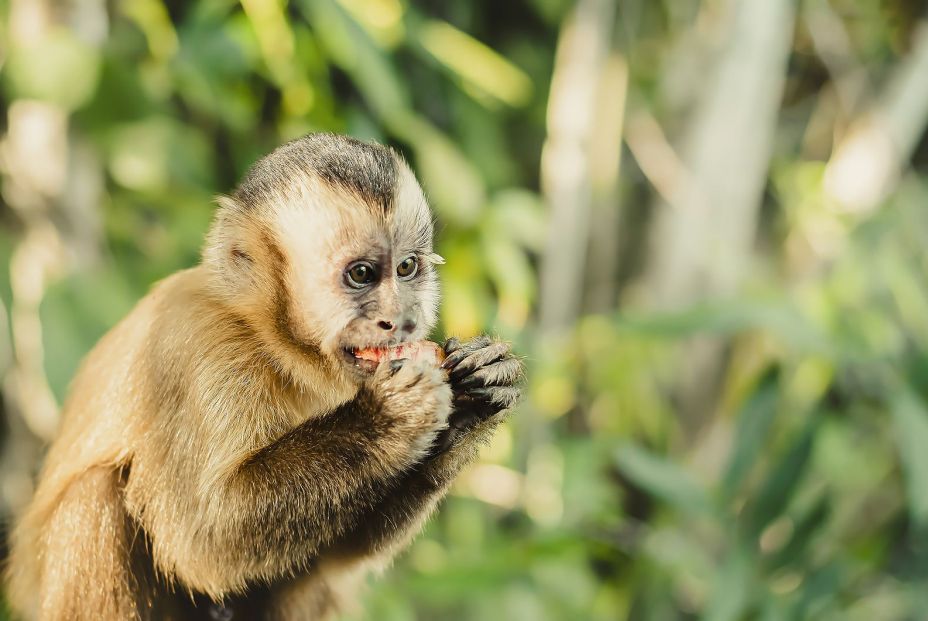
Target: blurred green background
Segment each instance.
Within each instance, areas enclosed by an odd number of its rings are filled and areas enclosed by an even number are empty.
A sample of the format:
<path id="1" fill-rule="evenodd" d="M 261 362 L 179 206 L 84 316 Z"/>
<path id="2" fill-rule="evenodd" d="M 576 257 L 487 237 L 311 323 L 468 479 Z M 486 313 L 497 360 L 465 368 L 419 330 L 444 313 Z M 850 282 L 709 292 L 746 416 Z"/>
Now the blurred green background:
<path id="1" fill-rule="evenodd" d="M 0 204 L 0 365 L 5 423 L 0 468 L 0 511 L 7 517 L 24 505 L 68 382 L 82 356 L 159 278 L 195 263 L 217 192 L 228 192 L 253 160 L 291 137 L 322 129 L 393 144 L 415 166 L 436 213 L 444 295 L 440 333 L 467 337 L 487 330 L 513 341 L 528 364 L 527 396 L 515 415 L 458 484 L 426 531 L 364 597 L 355 619 L 412 620 L 811 619 L 916 620 L 928 612 L 928 146 L 928 13 L 917 0 L 475 0 L 196 0 L 2 0 Z"/>

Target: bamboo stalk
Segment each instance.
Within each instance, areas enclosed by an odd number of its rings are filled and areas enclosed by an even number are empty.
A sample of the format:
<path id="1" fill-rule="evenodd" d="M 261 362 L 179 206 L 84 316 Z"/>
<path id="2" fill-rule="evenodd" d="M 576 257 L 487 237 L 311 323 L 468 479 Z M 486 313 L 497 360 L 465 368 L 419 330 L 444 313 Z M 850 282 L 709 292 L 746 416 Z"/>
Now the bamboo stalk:
<path id="1" fill-rule="evenodd" d="M 549 235 L 541 266 L 541 292 L 539 320 L 542 331 L 552 333 L 563 331 L 578 317 L 583 297 L 584 269 L 589 239 L 589 226 L 592 207 L 591 164 L 590 143 L 596 127 L 597 88 L 609 53 L 615 5 L 614 0 L 580 0 L 563 25 L 557 47 L 548 105 L 547 138 L 543 147 L 541 173 L 543 195 L 549 210 Z"/>
<path id="2" fill-rule="evenodd" d="M 788 0 L 753 1 L 731 0 L 717 18 L 728 24 L 728 42 L 706 80 L 705 96 L 698 103 L 679 151 L 683 169 L 658 200 L 650 242 L 649 258 L 643 285 L 647 305 L 654 309 L 675 310 L 709 298 L 733 294 L 752 260 L 754 239 L 770 159 L 794 25 L 794 3 Z M 691 437 L 698 431 L 713 406 L 725 343 L 707 336 L 693 341 L 681 353 L 678 394 L 683 425 Z M 637 144 L 636 152 L 645 148 Z"/>

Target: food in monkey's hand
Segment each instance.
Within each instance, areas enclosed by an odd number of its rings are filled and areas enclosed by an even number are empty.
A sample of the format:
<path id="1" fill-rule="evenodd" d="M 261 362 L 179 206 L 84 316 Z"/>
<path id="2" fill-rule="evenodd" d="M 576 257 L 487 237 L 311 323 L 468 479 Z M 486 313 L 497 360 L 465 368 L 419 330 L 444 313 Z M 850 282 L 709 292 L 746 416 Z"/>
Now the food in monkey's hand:
<path id="1" fill-rule="evenodd" d="M 407 359 L 413 362 L 427 362 L 439 367 L 445 357 L 445 353 L 439 344 L 426 340 L 403 343 L 390 347 L 376 347 L 357 349 L 352 352 L 357 359 L 379 364 L 380 362 Z"/>

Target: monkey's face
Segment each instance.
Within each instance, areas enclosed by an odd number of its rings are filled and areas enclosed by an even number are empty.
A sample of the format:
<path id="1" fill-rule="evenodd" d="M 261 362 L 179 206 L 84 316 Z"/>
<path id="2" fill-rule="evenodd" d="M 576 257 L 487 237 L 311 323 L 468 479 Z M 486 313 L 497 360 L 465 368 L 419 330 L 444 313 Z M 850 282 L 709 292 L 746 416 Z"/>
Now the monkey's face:
<path id="1" fill-rule="evenodd" d="M 424 338 L 435 324 L 439 294 L 435 264 L 442 261 L 432 250 L 432 217 L 418 184 L 405 165 L 398 169 L 396 192 L 389 210 L 367 204 L 361 197 L 337 187 L 326 186 L 277 212 L 274 227 L 281 255 L 271 272 L 279 270 L 277 291 L 272 301 L 276 327 L 291 341 L 319 351 L 331 364 L 358 376 L 372 372 L 377 364 L 358 359 L 354 354 L 358 349 L 387 346 Z"/>
<path id="2" fill-rule="evenodd" d="M 254 164 L 232 197 L 222 197 L 204 254 L 212 290 L 252 328 L 259 343 L 284 365 L 301 365 L 304 373 L 313 368 L 323 373 L 315 378 L 324 382 L 333 379 L 332 373 L 359 378 L 373 369 L 354 355 L 358 349 L 387 346 L 423 338 L 435 324 L 438 304 L 438 282 L 435 265 L 443 260 L 432 252 L 433 219 L 418 183 L 406 164 L 391 149 L 333 134 L 311 134 L 287 143 Z"/>

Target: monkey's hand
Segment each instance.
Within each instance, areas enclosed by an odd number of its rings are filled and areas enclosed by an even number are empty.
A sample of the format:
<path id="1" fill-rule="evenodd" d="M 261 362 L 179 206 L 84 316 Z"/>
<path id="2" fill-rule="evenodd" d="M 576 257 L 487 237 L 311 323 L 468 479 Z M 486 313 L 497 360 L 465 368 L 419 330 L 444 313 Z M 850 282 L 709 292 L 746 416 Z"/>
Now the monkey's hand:
<path id="1" fill-rule="evenodd" d="M 445 375 L 439 368 L 427 362 L 417 362 L 406 359 L 400 359 L 381 363 L 373 376 L 371 388 L 381 407 L 381 415 L 408 444 L 413 461 L 417 461 L 426 455 L 435 442 L 440 431 L 447 428 L 449 415 L 451 411 L 452 392 Z"/>
<path id="2" fill-rule="evenodd" d="M 489 436 L 495 426 L 503 417 L 503 411 L 512 406 L 519 397 L 518 383 L 522 377 L 522 364 L 513 357 L 507 344 L 493 341 L 487 337 L 480 337 L 462 345 L 455 339 L 449 340 L 443 348 L 448 354 L 442 369 L 430 365 L 431 371 L 419 370 L 433 387 L 439 386 L 451 413 L 447 421 L 434 437 L 428 456 L 389 485 L 381 499 L 343 540 L 343 546 L 354 553 L 382 550 L 401 542 L 408 542 L 410 533 L 418 531 L 425 519 L 462 469 L 475 458 L 480 441 Z M 404 367 L 394 377 L 396 395 L 406 395 L 399 406 L 400 411 L 417 411 L 420 406 L 427 410 L 435 405 L 418 406 L 416 401 L 429 399 L 429 390 L 409 389 L 406 373 L 412 370 Z"/>
<path id="3" fill-rule="evenodd" d="M 453 411 L 449 419 L 449 429 L 442 434 L 436 446 L 436 452 L 442 452 L 452 445 L 462 436 L 482 422 L 495 417 L 516 404 L 522 392 L 518 386 L 523 377 L 523 367 L 521 361 L 514 357 L 508 343 L 493 340 L 487 336 L 480 336 L 462 344 L 455 338 L 451 338 L 442 346 L 447 356 L 441 366 L 448 371 L 453 398 Z"/>

